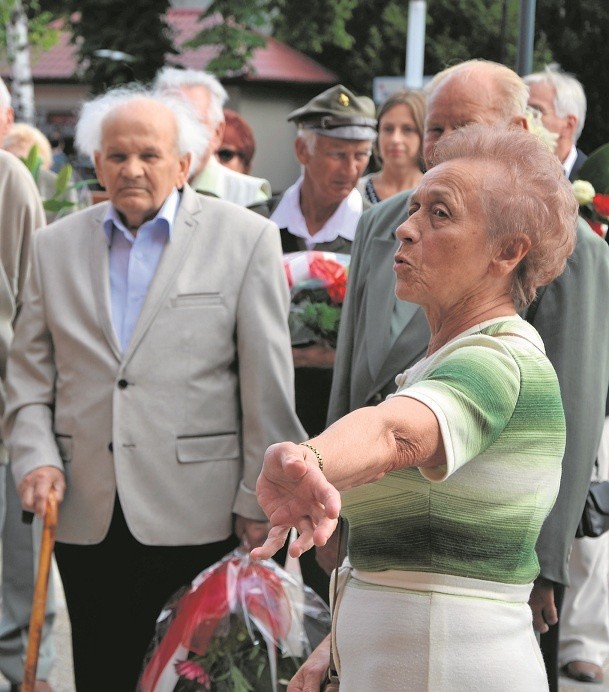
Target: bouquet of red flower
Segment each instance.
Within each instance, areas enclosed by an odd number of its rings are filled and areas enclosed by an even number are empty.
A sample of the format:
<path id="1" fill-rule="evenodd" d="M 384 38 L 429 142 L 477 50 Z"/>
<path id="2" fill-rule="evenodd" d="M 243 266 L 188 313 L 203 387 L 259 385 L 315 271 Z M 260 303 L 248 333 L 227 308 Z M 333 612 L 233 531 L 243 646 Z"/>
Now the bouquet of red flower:
<path id="1" fill-rule="evenodd" d="M 290 679 L 313 649 L 330 630 L 330 615 L 326 604 L 310 589 L 271 560 L 252 561 L 245 551 L 237 549 L 203 572 L 186 588 L 174 595 L 157 619 L 157 633 L 145 662 L 137 692 L 191 692 L 209 690 L 216 692 L 278 692 L 285 689 Z"/>
<path id="2" fill-rule="evenodd" d="M 577 175 L 577 179 L 573 183 L 573 187 L 576 198 L 580 206 L 580 213 L 588 222 L 592 229 L 602 237 L 606 235 L 609 218 L 609 142 L 594 151 L 583 164 Z"/>
<path id="3" fill-rule="evenodd" d="M 319 340 L 335 349 L 342 305 L 345 296 L 350 256 L 346 254 L 318 251 L 303 251 L 284 254 L 284 266 L 291 294 L 290 327 L 293 345 Z"/>

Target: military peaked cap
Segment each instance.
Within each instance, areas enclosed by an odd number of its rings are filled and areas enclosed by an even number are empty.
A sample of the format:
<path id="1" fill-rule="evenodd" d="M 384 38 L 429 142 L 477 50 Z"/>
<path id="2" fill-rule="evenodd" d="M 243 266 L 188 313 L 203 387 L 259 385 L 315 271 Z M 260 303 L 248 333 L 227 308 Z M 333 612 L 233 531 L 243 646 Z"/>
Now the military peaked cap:
<path id="1" fill-rule="evenodd" d="M 342 139 L 365 140 L 372 140 L 376 138 L 376 129 L 375 106 L 373 100 L 367 97 L 355 95 L 343 85 L 337 85 L 316 96 L 305 105 L 289 114 L 288 121 L 294 121 L 298 127 L 312 131 L 318 134 Z"/>

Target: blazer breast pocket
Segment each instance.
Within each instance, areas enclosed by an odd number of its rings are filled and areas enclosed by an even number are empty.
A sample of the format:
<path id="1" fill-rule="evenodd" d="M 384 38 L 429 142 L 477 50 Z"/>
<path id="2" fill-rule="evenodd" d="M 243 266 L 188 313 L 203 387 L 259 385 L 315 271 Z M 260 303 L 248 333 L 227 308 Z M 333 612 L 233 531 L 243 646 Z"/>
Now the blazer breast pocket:
<path id="1" fill-rule="evenodd" d="M 171 299 L 172 306 L 176 308 L 186 308 L 207 307 L 222 306 L 224 302 L 222 294 L 218 292 L 208 292 L 204 293 L 198 293 L 180 294 Z"/>

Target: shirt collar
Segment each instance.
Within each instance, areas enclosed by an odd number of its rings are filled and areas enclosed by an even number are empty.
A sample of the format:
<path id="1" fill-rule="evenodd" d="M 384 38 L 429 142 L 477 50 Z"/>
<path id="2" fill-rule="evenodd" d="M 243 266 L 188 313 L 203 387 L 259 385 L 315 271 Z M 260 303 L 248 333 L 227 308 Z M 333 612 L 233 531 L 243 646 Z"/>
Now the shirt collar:
<path id="1" fill-rule="evenodd" d="M 178 190 L 174 187 L 157 213 L 154 218 L 147 221 L 138 229 L 157 227 L 163 228 L 167 231 L 169 240 L 171 240 L 174 225 L 181 198 Z M 109 205 L 105 214 L 103 221 L 103 227 L 106 237 L 108 245 L 111 245 L 112 237 L 114 228 L 118 229 L 128 239 L 133 240 L 133 233 L 127 229 L 120 217 L 119 213 L 113 205 Z"/>
<path id="2" fill-rule="evenodd" d="M 577 153 L 576 146 L 572 145 L 569 153 L 565 160 L 562 164 L 564 171 L 567 177 L 569 177 L 577 158 Z"/>
<path id="3" fill-rule="evenodd" d="M 304 178 L 302 175 L 293 185 L 286 190 L 281 200 L 270 218 L 281 228 L 287 228 L 292 235 L 303 238 L 311 245 L 335 240 L 339 236 L 353 242 L 358 222 L 363 210 L 363 201 L 360 193 L 354 188 L 342 202 L 333 214 L 319 231 L 312 236 L 309 233 L 300 205 L 300 192 Z"/>
<path id="4" fill-rule="evenodd" d="M 212 195 L 217 197 L 221 197 L 222 188 L 221 190 L 222 170 L 223 166 L 217 160 L 213 153 L 209 159 L 205 167 L 198 176 L 193 179 L 190 184 L 197 192 L 201 192 Z"/>

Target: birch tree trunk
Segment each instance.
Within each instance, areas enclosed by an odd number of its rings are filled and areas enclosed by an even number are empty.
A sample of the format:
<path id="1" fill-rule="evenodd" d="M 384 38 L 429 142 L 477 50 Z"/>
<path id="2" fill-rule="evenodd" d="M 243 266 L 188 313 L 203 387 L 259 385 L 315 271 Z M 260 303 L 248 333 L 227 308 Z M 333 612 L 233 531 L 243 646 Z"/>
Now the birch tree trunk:
<path id="1" fill-rule="evenodd" d="M 10 18 L 6 28 L 8 60 L 11 67 L 12 84 L 11 88 L 12 102 L 16 121 L 35 125 L 35 114 L 34 91 L 30 60 L 30 50 L 28 36 L 28 21 L 21 0 L 13 0 L 10 12 Z"/>

